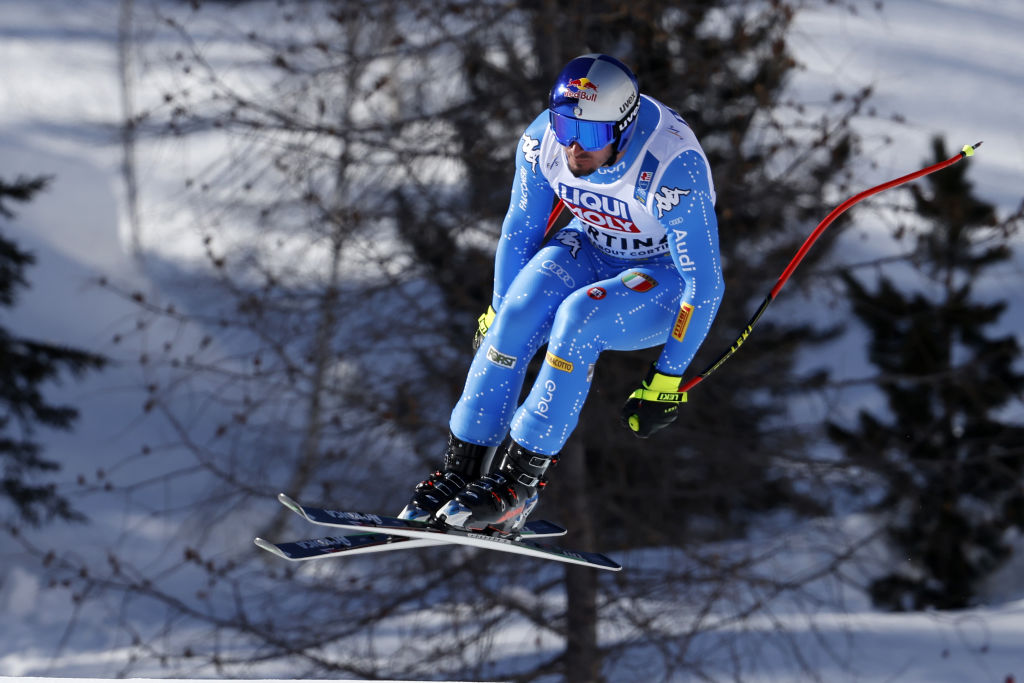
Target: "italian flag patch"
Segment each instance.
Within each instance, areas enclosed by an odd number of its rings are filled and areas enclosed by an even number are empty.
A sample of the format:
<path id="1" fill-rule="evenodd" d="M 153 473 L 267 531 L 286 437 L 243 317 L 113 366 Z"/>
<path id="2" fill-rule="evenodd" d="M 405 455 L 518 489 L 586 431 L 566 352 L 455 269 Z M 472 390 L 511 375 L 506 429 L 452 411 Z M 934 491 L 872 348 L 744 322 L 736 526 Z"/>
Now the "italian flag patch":
<path id="1" fill-rule="evenodd" d="M 657 281 L 649 275 L 638 271 L 633 271 L 622 276 L 621 280 L 626 287 L 637 292 L 647 292 L 657 286 Z"/>

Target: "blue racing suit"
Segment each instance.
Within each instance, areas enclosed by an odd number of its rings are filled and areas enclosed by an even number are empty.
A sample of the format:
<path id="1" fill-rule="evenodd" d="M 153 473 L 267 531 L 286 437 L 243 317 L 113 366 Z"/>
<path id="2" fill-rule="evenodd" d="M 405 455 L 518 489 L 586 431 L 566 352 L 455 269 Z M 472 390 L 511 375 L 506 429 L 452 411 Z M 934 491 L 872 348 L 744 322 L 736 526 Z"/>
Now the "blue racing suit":
<path id="1" fill-rule="evenodd" d="M 666 375 L 682 376 L 708 333 L 724 291 L 714 207 L 715 193 L 710 168 L 694 133 L 677 113 L 653 99 L 643 95 L 635 130 L 621 160 L 578 179 L 567 168 L 564 152 L 549 128 L 546 111 L 529 126 L 521 138 L 516 157 L 516 174 L 496 256 L 492 306 L 497 313 L 473 360 L 462 395 L 451 414 L 451 432 L 463 441 L 490 446 L 500 444 L 507 434 L 526 449 L 545 455 L 557 455 L 574 428 L 592 382 L 596 360 L 603 350 L 634 350 L 664 345 L 655 369 Z M 542 247 L 548 217 L 556 195 L 575 216 Z M 529 361 L 546 342 L 546 358 L 526 400 L 517 406 Z"/>

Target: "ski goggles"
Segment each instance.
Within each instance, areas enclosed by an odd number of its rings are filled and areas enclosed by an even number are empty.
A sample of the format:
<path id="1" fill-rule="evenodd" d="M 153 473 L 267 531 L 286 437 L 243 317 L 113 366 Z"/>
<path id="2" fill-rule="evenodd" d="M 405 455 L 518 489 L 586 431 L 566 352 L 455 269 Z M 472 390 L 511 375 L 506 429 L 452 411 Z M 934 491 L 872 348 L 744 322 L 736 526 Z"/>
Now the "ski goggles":
<path id="1" fill-rule="evenodd" d="M 608 122 L 587 121 L 565 116 L 549 109 L 549 118 L 550 126 L 559 144 L 563 146 L 568 146 L 575 142 L 585 151 L 596 151 L 604 148 L 615 140 L 615 123 Z"/>

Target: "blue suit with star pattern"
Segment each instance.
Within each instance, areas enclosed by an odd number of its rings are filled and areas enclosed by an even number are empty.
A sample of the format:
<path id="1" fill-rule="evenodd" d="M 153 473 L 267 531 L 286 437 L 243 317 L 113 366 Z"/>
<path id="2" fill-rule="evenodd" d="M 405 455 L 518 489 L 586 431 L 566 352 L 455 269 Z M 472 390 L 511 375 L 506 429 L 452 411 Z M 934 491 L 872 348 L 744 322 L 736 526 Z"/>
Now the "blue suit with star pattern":
<path id="1" fill-rule="evenodd" d="M 546 111 L 522 135 L 516 157 L 516 173 L 495 259 L 495 277 L 492 305 L 497 314 L 474 358 L 462 394 L 453 411 L 450 426 L 453 434 L 464 441 L 488 446 L 500 444 L 508 434 L 519 444 L 539 454 L 557 455 L 573 430 L 591 385 L 600 353 L 605 350 L 633 350 L 664 346 L 655 366 L 662 374 L 682 376 L 707 335 L 724 292 L 718 241 L 714 185 L 708 163 L 693 132 L 677 113 L 653 99 L 643 95 L 635 131 L 619 160 L 578 179 L 567 168 L 564 152 L 548 127 Z M 551 207 L 557 197 L 574 216 L 568 226 L 545 242 L 544 232 Z M 545 360 L 524 402 L 518 404 L 529 361 L 546 343 Z"/>

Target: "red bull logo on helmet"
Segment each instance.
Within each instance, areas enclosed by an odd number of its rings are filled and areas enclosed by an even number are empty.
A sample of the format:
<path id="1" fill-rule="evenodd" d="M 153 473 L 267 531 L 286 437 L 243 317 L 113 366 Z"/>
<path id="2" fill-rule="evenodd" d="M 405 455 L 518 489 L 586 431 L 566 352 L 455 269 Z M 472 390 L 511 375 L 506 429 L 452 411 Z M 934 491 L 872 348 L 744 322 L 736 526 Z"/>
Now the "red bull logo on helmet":
<path id="1" fill-rule="evenodd" d="M 566 96 L 588 101 L 595 101 L 597 97 L 598 85 L 586 77 L 580 77 L 580 78 L 568 80 Z"/>

